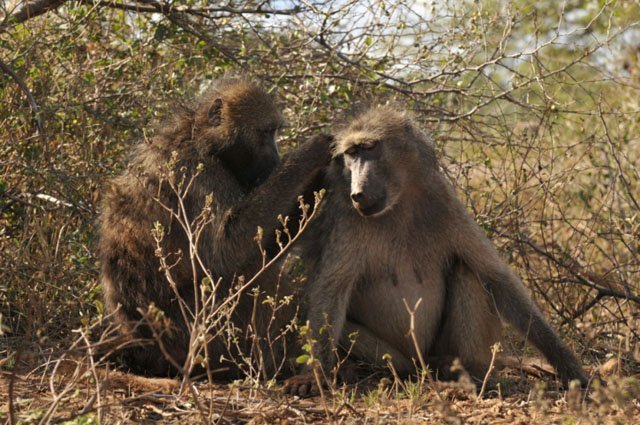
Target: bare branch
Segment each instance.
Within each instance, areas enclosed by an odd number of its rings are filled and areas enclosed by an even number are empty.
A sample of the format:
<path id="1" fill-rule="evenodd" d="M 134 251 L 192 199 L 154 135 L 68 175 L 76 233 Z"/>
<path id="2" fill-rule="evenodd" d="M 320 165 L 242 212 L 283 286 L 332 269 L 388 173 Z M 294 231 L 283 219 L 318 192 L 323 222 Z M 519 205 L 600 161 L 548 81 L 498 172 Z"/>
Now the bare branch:
<path id="1" fill-rule="evenodd" d="M 604 297 L 610 297 L 622 299 L 626 299 L 635 303 L 640 304 L 640 296 L 629 294 L 599 285 L 595 282 L 576 269 L 576 267 L 561 260 L 551 253 L 528 238 L 522 235 L 518 236 L 492 228 L 495 233 L 521 243 L 525 243 L 537 253 L 552 261 L 555 265 L 567 270 L 576 279 L 578 283 L 597 291 L 597 297 L 596 301 Z"/>
<path id="2" fill-rule="evenodd" d="M 287 9 L 281 9 L 263 8 L 261 5 L 255 8 L 236 8 L 226 5 L 198 7 L 176 5 L 150 0 L 131 0 L 131 2 L 120 2 L 116 0 L 101 0 L 96 2 L 91 0 L 83 0 L 83 2 L 116 9 L 146 13 L 159 13 L 167 15 L 173 13 L 180 13 L 196 15 L 212 19 L 220 19 L 232 15 L 254 14 L 265 15 L 290 15 L 298 13 L 302 10 L 299 6 Z"/>
<path id="3" fill-rule="evenodd" d="M 22 8 L 15 13 L 6 15 L 0 25 L 0 32 L 7 26 L 24 22 L 34 17 L 47 13 L 47 12 L 56 8 L 66 2 L 66 0 L 25 0 Z"/>
<path id="4" fill-rule="evenodd" d="M 26 96 L 32 111 L 33 116 L 39 135 L 44 136 L 44 129 L 42 120 L 40 112 L 40 108 L 32 94 L 26 84 L 13 70 L 9 65 L 4 62 L 5 61 L 0 60 L 0 68 L 3 72 L 9 76 L 15 81 Z"/>

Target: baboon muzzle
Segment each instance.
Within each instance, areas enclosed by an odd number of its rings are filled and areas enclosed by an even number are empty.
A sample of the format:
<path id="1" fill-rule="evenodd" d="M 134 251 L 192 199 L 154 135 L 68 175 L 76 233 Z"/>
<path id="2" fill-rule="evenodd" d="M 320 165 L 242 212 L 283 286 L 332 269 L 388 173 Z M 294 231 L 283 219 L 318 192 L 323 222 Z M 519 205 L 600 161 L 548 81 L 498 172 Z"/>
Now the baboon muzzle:
<path id="1" fill-rule="evenodd" d="M 386 196 L 383 183 L 379 178 L 376 178 L 376 169 L 374 162 L 365 160 L 357 159 L 350 165 L 351 177 L 351 190 L 350 197 L 353 205 L 358 212 L 364 216 L 369 216 L 378 213 L 383 210 L 385 206 Z"/>

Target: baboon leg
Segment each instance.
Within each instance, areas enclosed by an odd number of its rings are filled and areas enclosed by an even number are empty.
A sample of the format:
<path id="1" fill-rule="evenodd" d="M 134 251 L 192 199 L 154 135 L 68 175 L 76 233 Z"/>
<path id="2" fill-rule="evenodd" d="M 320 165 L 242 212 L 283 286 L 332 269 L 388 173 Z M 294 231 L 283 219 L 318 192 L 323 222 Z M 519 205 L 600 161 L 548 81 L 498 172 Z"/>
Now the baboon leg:
<path id="1" fill-rule="evenodd" d="M 134 373 L 138 374 L 156 376 L 174 376 L 178 374 L 178 371 L 169 360 L 167 360 L 164 354 L 155 343 L 146 345 L 131 347 L 125 349 L 118 353 L 124 361 L 125 365 L 131 369 Z M 181 366 L 185 358 L 179 359 L 172 358 L 177 364 Z"/>
<path id="2" fill-rule="evenodd" d="M 308 318 L 315 342 L 314 352 L 321 365 L 325 368 L 324 373 L 329 375 L 336 362 L 336 349 L 342 334 L 353 285 L 337 285 L 329 283 L 335 281 L 332 279 L 320 279 L 320 282 L 311 287 L 310 300 L 313 300 L 309 307 Z"/>
<path id="3" fill-rule="evenodd" d="M 308 320 L 314 342 L 313 352 L 322 368 L 321 372 L 327 380 L 330 377 L 336 363 L 336 352 L 345 324 L 347 311 L 354 283 L 349 277 L 342 276 L 338 273 L 329 273 L 325 270 L 321 270 L 319 275 L 310 284 Z M 283 392 L 304 397 L 320 392 L 311 366 L 306 366 L 302 373 L 287 379 L 283 386 Z M 334 284 L 336 282 L 344 282 L 340 285 Z"/>
<path id="4" fill-rule="evenodd" d="M 127 344 L 108 356 L 113 361 L 120 361 L 135 373 L 156 376 L 174 376 L 179 374 L 187 358 L 188 334 L 183 328 L 172 329 L 172 335 L 158 335 L 163 348 L 161 348 L 148 325 L 140 322 L 129 330 L 123 331 L 124 338 L 121 343 Z"/>
<path id="5" fill-rule="evenodd" d="M 501 324 L 493 306 L 490 295 L 483 287 L 477 276 L 464 264 L 456 261 L 446 278 L 446 304 L 439 334 L 428 355 L 432 366 L 437 369 L 438 376 L 444 379 L 452 376 L 449 370 L 445 370 L 454 358 L 458 358 L 466 370 L 475 379 L 483 379 L 488 369 L 491 358 L 491 346 L 500 339 L 501 329 Z"/>
<path id="6" fill-rule="evenodd" d="M 410 373 L 415 370 L 413 363 L 403 354 L 387 342 L 380 338 L 364 326 L 346 320 L 341 326 L 342 332 L 337 342 L 342 351 L 348 352 L 349 358 L 343 366 L 338 374 L 344 383 L 354 380 L 353 371 L 348 368 L 353 365 L 349 360 L 358 360 L 373 366 L 382 368 L 387 367 L 387 361 L 383 359 L 384 354 L 389 354 L 397 373 L 402 376 Z M 305 397 L 319 394 L 316 380 L 312 370 L 308 369 L 306 371 L 286 380 L 283 387 L 285 393 Z M 329 344 L 324 337 L 321 341 L 317 339 L 316 344 Z M 330 376 L 331 371 L 324 370 L 324 375 Z M 319 350 L 319 354 L 326 353 L 326 350 Z M 334 347 L 335 343 L 331 343 L 330 347 Z M 355 341 L 351 340 L 355 337 Z"/>
<path id="7" fill-rule="evenodd" d="M 380 338 L 367 328 L 359 324 L 346 320 L 340 340 L 340 345 L 342 349 L 350 353 L 350 356 L 377 367 L 387 367 L 387 361 L 382 357 L 388 354 L 391 356 L 391 361 L 397 373 L 401 375 L 406 375 L 416 370 L 413 362 L 402 353 L 386 341 Z M 356 338 L 352 342 L 352 336 Z"/>

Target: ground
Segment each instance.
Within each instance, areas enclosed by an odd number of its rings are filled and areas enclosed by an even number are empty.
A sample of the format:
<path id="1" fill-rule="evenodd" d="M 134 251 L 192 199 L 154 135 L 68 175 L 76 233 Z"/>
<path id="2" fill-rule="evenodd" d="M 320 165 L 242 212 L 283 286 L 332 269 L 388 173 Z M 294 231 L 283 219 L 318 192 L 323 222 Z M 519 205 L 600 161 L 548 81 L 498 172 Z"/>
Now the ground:
<path id="1" fill-rule="evenodd" d="M 309 423 L 380 423 L 403 424 L 407 423 L 498 424 L 631 424 L 640 422 L 640 384 L 637 378 L 626 377 L 615 360 L 595 370 L 587 370 L 592 376 L 596 374 L 607 384 L 593 383 L 588 391 L 574 388 L 564 391 L 546 366 L 537 359 L 522 360 L 519 367 L 512 364 L 500 371 L 482 396 L 478 397 L 476 388 L 462 383 L 437 383 L 421 385 L 407 381 L 395 384 L 387 378 L 371 378 L 357 385 L 338 388 L 332 394 L 327 390 L 323 396 L 307 399 L 283 396 L 278 385 L 261 385 L 257 387 L 241 382 L 230 383 L 184 382 L 180 380 L 140 377 L 105 366 L 96 366 L 73 360 L 54 361 L 34 367 L 31 363 L 39 357 L 23 355 L 23 359 L 15 362 L 11 370 L 3 369 L 0 373 L 0 421 L 6 421 L 11 413 L 16 423 L 217 423 L 286 424 Z"/>

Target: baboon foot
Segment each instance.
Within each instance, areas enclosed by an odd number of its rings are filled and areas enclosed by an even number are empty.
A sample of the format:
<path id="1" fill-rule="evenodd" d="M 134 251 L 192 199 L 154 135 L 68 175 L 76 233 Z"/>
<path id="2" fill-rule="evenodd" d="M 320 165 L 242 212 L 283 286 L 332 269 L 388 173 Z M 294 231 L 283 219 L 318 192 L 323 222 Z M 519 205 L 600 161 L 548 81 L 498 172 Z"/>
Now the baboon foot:
<path id="1" fill-rule="evenodd" d="M 438 356 L 428 357 L 427 360 L 428 366 L 431 370 L 433 374 L 433 378 L 439 381 L 457 381 L 460 377 L 462 371 L 455 362 L 455 357 L 446 355 L 448 356 Z"/>
<path id="2" fill-rule="evenodd" d="M 307 372 L 301 374 L 295 375 L 288 379 L 284 382 L 282 392 L 288 395 L 297 396 L 303 398 L 316 396 L 320 394 L 320 391 L 315 377 L 313 372 Z"/>

